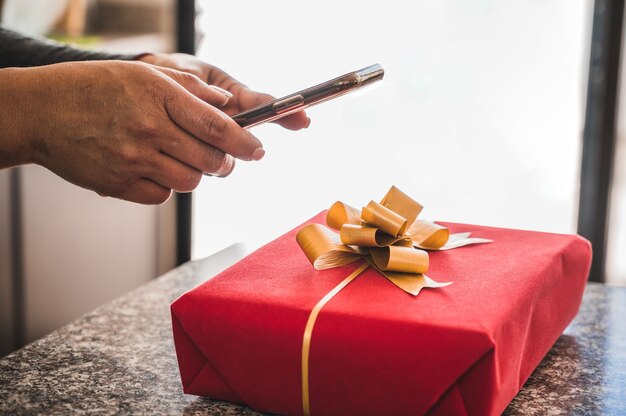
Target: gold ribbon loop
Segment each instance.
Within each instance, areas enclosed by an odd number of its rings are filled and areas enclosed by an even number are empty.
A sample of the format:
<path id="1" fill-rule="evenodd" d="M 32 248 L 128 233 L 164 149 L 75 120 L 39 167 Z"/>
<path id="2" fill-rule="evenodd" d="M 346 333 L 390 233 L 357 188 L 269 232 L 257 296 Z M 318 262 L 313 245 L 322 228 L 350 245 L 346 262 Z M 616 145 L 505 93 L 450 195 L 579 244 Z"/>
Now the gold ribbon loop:
<path id="1" fill-rule="evenodd" d="M 395 237 L 398 237 L 404 234 L 407 226 L 407 220 L 403 217 L 390 209 L 374 201 L 370 201 L 368 205 L 364 207 L 361 216 L 362 221 L 366 223 L 379 228 L 383 231 Z"/>
<path id="2" fill-rule="evenodd" d="M 409 225 L 407 232 L 411 237 L 415 245 L 420 248 L 434 250 L 441 248 L 448 242 L 450 234 L 447 228 L 432 222 L 418 219 Z"/>
<path id="3" fill-rule="evenodd" d="M 395 243 L 398 239 L 391 236 L 374 227 L 356 225 L 352 224 L 345 224 L 341 227 L 340 234 L 341 242 L 347 245 L 355 245 L 363 247 L 385 247 Z"/>
<path id="4" fill-rule="evenodd" d="M 372 248 L 369 250 L 372 259 L 376 267 L 382 271 L 391 271 L 408 273 L 423 274 L 428 270 L 429 264 L 429 256 L 425 251 L 401 246 L 392 246 L 381 248 Z"/>
<path id="5" fill-rule="evenodd" d="M 361 214 L 359 210 L 345 204 L 341 202 L 337 201 L 330 208 L 327 213 L 327 219 L 326 219 L 328 226 L 336 230 L 340 230 L 344 224 L 360 224 L 360 220 Z"/>
<path id="6" fill-rule="evenodd" d="M 358 248 L 342 244 L 337 235 L 327 228 L 319 224 L 310 224 L 298 232 L 296 239 L 301 248 L 309 260 L 317 270 L 322 270 L 330 268 L 337 267 L 350 263 L 362 257 L 367 251 Z"/>
<path id="7" fill-rule="evenodd" d="M 436 224 L 415 219 L 424 207 L 395 187 L 392 187 L 380 203 L 372 201 L 361 211 L 341 202 L 334 202 L 327 214 L 327 224 L 340 232 L 340 236 L 320 224 L 310 224 L 299 231 L 296 237 L 299 244 L 309 260 L 316 269 L 320 270 L 341 266 L 362 258 L 372 265 L 383 275 L 406 292 L 416 296 L 423 287 L 441 287 L 450 283 L 439 283 L 422 275 L 428 270 L 429 262 L 428 254 L 424 251 L 414 248 L 437 249 L 445 245 L 450 234 L 446 228 Z"/>
<path id="8" fill-rule="evenodd" d="M 427 221 L 416 219 L 423 207 L 399 189 L 393 186 L 378 205 L 372 201 L 362 212 L 357 209 L 338 201 L 331 206 L 327 214 L 327 225 L 336 230 L 340 230 L 344 224 L 360 225 L 364 223 L 372 225 L 381 229 L 392 236 L 412 239 L 415 246 L 422 249 L 433 250 L 441 249 L 449 241 L 449 231 L 443 226 Z M 392 244 L 399 244 L 397 239 L 393 242 L 386 238 L 381 239 L 379 232 L 376 245 L 370 243 L 366 246 L 384 246 Z M 406 228 L 402 230 L 402 224 L 406 219 Z M 352 242 L 346 244 L 366 245 Z"/>
<path id="9" fill-rule="evenodd" d="M 393 185 L 381 201 L 381 205 L 386 207 L 395 212 L 407 220 L 409 224 L 413 223 L 422 210 L 423 209 L 422 205 L 416 202 L 410 197 L 394 186 Z"/>

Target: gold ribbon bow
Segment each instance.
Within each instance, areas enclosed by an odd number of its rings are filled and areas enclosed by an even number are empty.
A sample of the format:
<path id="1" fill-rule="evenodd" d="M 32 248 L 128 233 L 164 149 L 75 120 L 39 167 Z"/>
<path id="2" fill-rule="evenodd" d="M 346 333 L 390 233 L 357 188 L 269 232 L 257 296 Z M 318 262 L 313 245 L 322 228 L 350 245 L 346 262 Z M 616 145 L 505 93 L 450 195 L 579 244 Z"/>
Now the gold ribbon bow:
<path id="1" fill-rule="evenodd" d="M 299 231 L 296 237 L 298 243 L 313 266 L 319 270 L 341 266 L 362 258 L 398 287 L 415 296 L 425 287 L 429 288 L 446 286 L 452 283 L 439 283 L 424 275 L 429 266 L 429 257 L 427 252 L 421 249 L 438 250 L 445 246 L 450 236 L 448 229 L 432 222 L 416 219 L 424 207 L 394 186 L 393 186 L 379 204 L 373 200 L 361 211 L 337 201 L 329 210 L 327 216 L 327 225 L 339 231 L 339 235 L 320 224 L 310 224 Z"/>
<path id="2" fill-rule="evenodd" d="M 447 228 L 431 222 L 417 219 L 423 207 L 393 185 L 380 203 L 372 201 L 360 211 L 341 202 L 336 202 L 327 212 L 327 225 L 339 231 L 339 235 L 320 224 L 310 224 L 301 229 L 296 236 L 297 242 L 315 268 L 321 270 L 341 266 L 362 258 L 366 262 L 356 269 L 318 302 L 309 314 L 303 337 L 301 364 L 303 415 L 310 415 L 309 386 L 309 356 L 312 333 L 318 314 L 328 301 L 371 265 L 394 284 L 405 291 L 415 296 L 425 287 L 431 288 L 447 286 L 452 282 L 440 283 L 429 278 L 424 274 L 429 268 L 429 256 L 425 250 L 445 250 L 469 244 L 489 242 L 492 240 L 469 238 L 469 233 L 456 234 L 451 236 Z"/>

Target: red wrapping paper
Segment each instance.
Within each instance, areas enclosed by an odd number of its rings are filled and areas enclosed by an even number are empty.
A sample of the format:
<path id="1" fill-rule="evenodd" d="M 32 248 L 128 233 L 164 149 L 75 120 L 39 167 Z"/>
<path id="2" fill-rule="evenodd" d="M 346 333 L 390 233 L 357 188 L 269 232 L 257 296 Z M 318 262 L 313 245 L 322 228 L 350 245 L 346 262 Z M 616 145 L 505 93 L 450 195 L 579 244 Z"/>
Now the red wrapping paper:
<path id="1" fill-rule="evenodd" d="M 493 239 L 494 243 L 473 245 L 447 251 L 430 252 L 429 277 L 439 281 L 454 281 L 453 285 L 444 288 L 423 290 L 416 298 L 404 292 L 370 267 L 323 307 L 313 330 L 309 366 L 311 415 L 391 415 L 395 414 L 474 415 L 500 414 L 576 314 L 580 304 L 591 261 L 590 244 L 580 236 L 555 234 L 446 223 L 451 232 L 472 231 L 472 236 Z M 295 235 L 301 227 L 311 222 L 324 223 L 325 212 L 278 238 L 210 280 L 181 296 L 171 307 L 175 343 L 184 392 L 244 404 L 260 411 L 288 415 L 302 415 L 301 368 L 302 338 L 307 318 L 315 304 L 360 265 L 361 261 L 334 269 L 315 271 L 296 242 Z"/>

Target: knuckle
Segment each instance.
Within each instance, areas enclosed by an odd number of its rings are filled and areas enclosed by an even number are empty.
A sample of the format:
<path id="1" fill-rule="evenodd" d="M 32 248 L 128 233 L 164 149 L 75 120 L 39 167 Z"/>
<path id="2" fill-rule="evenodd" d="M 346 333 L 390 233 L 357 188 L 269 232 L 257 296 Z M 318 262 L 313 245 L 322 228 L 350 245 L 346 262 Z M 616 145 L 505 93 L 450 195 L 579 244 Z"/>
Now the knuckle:
<path id="1" fill-rule="evenodd" d="M 193 70 L 192 68 L 181 68 L 180 72 L 179 70 L 179 75 L 183 82 L 192 84 L 201 82 L 200 78 L 198 76 L 193 73 L 192 74 Z"/>
<path id="2" fill-rule="evenodd" d="M 146 86 L 144 91 L 148 100 L 152 102 L 160 102 L 163 97 L 164 92 L 168 86 L 160 79 L 158 77 L 155 81 Z"/>
<path id="3" fill-rule="evenodd" d="M 133 165 L 138 164 L 141 158 L 141 154 L 138 148 L 133 144 L 128 143 L 121 145 L 119 150 L 120 156 L 123 162 L 128 165 Z"/>
<path id="4" fill-rule="evenodd" d="M 135 120 L 132 127 L 132 135 L 140 139 L 152 139 L 160 134 L 160 130 L 159 126 L 155 123 L 153 119 L 143 116 L 144 117 L 134 117 Z"/>
<path id="5" fill-rule="evenodd" d="M 225 119 L 215 112 L 206 112 L 202 119 L 201 123 L 203 128 L 207 135 L 218 142 L 222 141 L 224 132 L 226 128 L 226 123 Z"/>
<path id="6" fill-rule="evenodd" d="M 172 131 L 169 127 L 165 129 L 162 127 L 160 133 L 155 135 L 152 144 L 153 149 L 159 152 L 171 155 L 175 155 L 182 151 L 184 154 L 187 147 L 183 145 L 188 142 L 182 134 L 176 131 Z"/>

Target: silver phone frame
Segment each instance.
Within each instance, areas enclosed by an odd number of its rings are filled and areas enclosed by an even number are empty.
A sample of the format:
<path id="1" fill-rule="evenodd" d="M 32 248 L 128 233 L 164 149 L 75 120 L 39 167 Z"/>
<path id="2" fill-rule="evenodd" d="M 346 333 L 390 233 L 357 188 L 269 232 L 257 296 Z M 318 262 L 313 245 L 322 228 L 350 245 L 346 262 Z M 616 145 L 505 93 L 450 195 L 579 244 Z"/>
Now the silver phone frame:
<path id="1" fill-rule="evenodd" d="M 245 129 L 264 123 L 273 121 L 309 107 L 343 95 L 382 79 L 384 75 L 384 69 L 378 63 L 359 70 L 351 72 L 325 82 L 306 89 L 260 105 L 232 116 L 232 119 Z"/>

